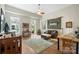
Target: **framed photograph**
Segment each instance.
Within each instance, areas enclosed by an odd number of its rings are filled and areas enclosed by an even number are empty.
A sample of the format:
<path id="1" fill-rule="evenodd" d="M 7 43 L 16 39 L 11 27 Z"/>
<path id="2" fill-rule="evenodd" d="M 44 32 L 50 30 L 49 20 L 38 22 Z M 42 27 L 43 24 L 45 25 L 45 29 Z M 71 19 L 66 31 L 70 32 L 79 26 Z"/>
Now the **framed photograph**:
<path id="1" fill-rule="evenodd" d="M 72 28 L 72 22 L 66 22 L 66 28 Z"/>

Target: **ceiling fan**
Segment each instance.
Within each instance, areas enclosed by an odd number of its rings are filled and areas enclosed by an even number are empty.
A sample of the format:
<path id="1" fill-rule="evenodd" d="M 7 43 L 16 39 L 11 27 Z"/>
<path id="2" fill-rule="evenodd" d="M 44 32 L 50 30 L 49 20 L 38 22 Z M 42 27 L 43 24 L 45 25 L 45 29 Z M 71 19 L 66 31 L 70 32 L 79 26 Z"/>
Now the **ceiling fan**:
<path id="1" fill-rule="evenodd" d="M 40 4 L 38 4 L 38 9 L 36 13 L 37 15 L 42 16 L 44 14 L 45 14 L 40 8 Z"/>

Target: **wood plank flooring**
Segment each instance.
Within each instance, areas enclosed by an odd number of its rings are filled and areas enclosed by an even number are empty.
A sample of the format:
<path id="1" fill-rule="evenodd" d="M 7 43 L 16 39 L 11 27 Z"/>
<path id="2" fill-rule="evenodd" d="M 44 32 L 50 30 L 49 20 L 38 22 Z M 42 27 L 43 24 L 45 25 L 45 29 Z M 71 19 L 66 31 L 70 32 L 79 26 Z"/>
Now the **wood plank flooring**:
<path id="1" fill-rule="evenodd" d="M 57 44 L 58 43 L 54 44 L 40 53 L 38 54 L 62 54 L 61 49 L 62 51 L 62 49 L 60 45 L 60 50 L 58 52 L 57 48 Z M 37 54 L 33 51 L 35 50 L 29 49 L 29 47 L 23 44 L 23 50 L 22 48 L 23 53 L 25 51 L 28 51 L 24 53 L 26 54 Z M 68 52 L 69 53 L 62 53 L 65 54 L 72 54 Z M 61 45 L 61 43 L 59 44 Z M 27 39 L 26 38 L 26 40 L 27 40 Z M 67 50 L 66 49 L 66 51 L 67 51 Z M 74 52 L 74 54 L 75 54 L 75 53 Z"/>
<path id="2" fill-rule="evenodd" d="M 41 54 L 61 54 L 61 51 L 58 51 L 56 45 L 52 45 L 52 46 L 41 52 Z"/>
<path id="3" fill-rule="evenodd" d="M 55 45 L 57 44 L 53 45 L 46 49 L 40 53 L 38 54 L 61 54 L 61 52 L 57 50 L 57 45 Z M 25 54 L 37 54 L 33 51 L 35 50 L 32 50 L 29 46 L 25 45 L 22 41 L 22 53 Z M 26 40 L 28 39 L 27 37 Z M 25 39 L 24 38 L 24 40 L 25 40 Z"/>

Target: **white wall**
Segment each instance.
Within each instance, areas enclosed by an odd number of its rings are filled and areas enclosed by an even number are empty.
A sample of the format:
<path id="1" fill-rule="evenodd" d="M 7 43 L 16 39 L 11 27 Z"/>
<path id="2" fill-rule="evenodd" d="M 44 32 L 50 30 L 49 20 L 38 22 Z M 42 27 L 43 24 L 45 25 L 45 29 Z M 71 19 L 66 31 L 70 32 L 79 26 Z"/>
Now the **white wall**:
<path id="1" fill-rule="evenodd" d="M 29 23 L 30 25 L 31 20 L 36 20 L 36 25 L 37 23 L 36 28 L 37 31 L 40 27 L 39 26 L 40 23 L 39 22 L 41 17 L 37 15 L 30 12 L 19 9 L 8 5 L 2 4 L 0 4 L 0 7 L 3 8 L 3 9 L 5 13 L 5 18 L 6 22 L 10 25 L 10 19 L 11 21 L 10 17 L 16 17 L 20 18 L 21 30 L 22 32 L 22 23 Z M 26 8 L 27 8 L 27 7 L 26 6 Z M 17 21 L 17 20 L 16 19 L 16 21 Z"/>
<path id="2" fill-rule="evenodd" d="M 53 12 L 43 16 L 42 20 L 46 20 L 56 18 L 62 16 L 62 19 L 61 28 L 63 28 L 63 34 L 65 34 L 75 31 L 78 26 L 79 28 L 79 5 L 71 5 L 63 9 L 59 10 L 55 12 Z M 66 29 L 66 24 L 64 24 L 68 21 L 72 21 L 74 23 L 72 24 L 73 26 L 71 29 L 67 28 Z"/>

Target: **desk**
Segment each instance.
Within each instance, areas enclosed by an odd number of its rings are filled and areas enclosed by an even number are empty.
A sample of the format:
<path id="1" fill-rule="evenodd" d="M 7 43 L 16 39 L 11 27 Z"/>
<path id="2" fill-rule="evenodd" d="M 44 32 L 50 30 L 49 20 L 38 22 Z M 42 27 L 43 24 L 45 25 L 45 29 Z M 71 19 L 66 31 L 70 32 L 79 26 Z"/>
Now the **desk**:
<path id="1" fill-rule="evenodd" d="M 64 39 L 62 38 L 68 39 L 66 40 L 70 40 L 75 43 L 76 43 L 76 54 L 78 54 L 78 47 L 79 39 L 75 38 L 77 37 L 67 36 L 59 36 L 57 37 L 58 41 L 58 45 L 57 46 L 59 51 L 60 44 L 59 46 L 60 42 L 59 41 Z"/>

